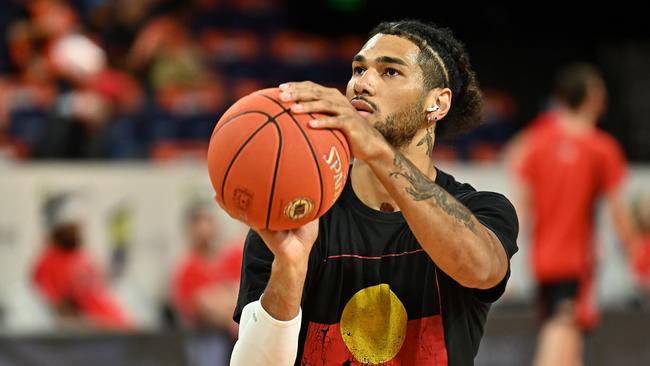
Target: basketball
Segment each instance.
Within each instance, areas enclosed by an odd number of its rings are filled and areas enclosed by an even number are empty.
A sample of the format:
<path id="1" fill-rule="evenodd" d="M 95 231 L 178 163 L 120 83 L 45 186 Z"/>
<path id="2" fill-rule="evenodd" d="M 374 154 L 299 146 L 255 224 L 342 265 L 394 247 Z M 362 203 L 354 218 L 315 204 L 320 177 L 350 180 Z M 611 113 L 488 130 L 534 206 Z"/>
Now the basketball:
<path id="1" fill-rule="evenodd" d="M 293 114 L 289 110 L 291 103 L 282 103 L 278 97 L 279 89 L 272 88 L 257 91 L 238 100 L 223 114 L 213 130 L 208 149 L 208 170 L 217 203 L 232 217 L 241 221 L 252 227 L 273 230 L 286 230 L 299 227 L 321 216 L 328 211 L 342 191 L 348 176 L 350 159 L 350 152 L 344 135 L 338 130 L 310 128 L 308 120 L 319 118 L 318 114 Z"/>

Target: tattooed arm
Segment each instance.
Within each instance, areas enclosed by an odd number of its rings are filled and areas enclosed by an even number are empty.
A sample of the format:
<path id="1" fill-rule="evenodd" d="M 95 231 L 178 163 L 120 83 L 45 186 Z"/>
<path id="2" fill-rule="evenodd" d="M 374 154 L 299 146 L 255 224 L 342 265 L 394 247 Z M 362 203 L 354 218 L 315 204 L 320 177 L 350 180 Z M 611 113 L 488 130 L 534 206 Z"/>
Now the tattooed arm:
<path id="1" fill-rule="evenodd" d="M 455 280 L 466 287 L 484 289 L 496 286 L 505 276 L 508 266 L 508 260 L 504 248 L 492 231 L 482 225 L 468 209 L 451 195 L 424 174 L 400 152 L 390 149 L 380 157 L 367 161 L 368 164 L 399 206 L 409 225 L 422 247 L 439 267 Z"/>
<path id="2" fill-rule="evenodd" d="M 368 164 L 400 208 L 420 244 L 439 267 L 458 282 L 467 287 L 484 289 L 494 287 L 504 278 L 509 266 L 505 250 L 494 234 L 478 222 L 471 212 L 425 175 L 401 154 L 393 150 L 380 133 L 353 108 L 348 99 L 335 89 L 327 88 L 311 82 L 282 83 L 280 98 L 285 102 L 299 102 L 292 105 L 292 113 L 324 113 L 329 116 L 310 121 L 310 128 L 331 128 L 340 130 L 346 135 L 353 157 Z M 426 143 L 428 153 L 433 147 L 433 132 L 429 131 L 428 136 L 418 142 L 419 147 Z"/>

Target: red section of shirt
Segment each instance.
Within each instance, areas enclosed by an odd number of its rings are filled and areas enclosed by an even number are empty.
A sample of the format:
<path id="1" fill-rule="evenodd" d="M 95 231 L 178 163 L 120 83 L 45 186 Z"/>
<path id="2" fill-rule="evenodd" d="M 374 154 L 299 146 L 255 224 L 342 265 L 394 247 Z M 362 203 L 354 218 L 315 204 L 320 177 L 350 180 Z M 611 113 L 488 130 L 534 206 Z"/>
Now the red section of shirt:
<path id="1" fill-rule="evenodd" d="M 436 315 L 419 319 L 408 320 L 405 338 L 399 351 L 396 356 L 381 364 L 386 366 L 413 365 L 447 366 L 448 361 L 441 315 Z M 353 365 L 357 366 L 366 365 L 362 360 L 356 360 L 346 345 L 341 335 L 340 324 L 322 324 L 309 322 L 302 360 L 302 365 L 316 366 Z"/>

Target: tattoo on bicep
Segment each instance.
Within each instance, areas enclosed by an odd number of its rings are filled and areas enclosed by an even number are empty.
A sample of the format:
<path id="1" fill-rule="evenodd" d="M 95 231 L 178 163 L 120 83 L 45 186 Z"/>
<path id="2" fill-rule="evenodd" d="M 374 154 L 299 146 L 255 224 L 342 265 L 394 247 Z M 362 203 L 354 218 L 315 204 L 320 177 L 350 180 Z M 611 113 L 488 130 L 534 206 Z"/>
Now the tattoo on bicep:
<path id="1" fill-rule="evenodd" d="M 410 161 L 400 153 L 395 151 L 394 165 L 397 170 L 388 175 L 394 178 L 403 177 L 411 184 L 404 189 L 416 201 L 421 201 L 433 198 L 438 206 L 449 215 L 455 218 L 473 232 L 478 234 L 471 212 L 448 193 L 425 175 Z"/>

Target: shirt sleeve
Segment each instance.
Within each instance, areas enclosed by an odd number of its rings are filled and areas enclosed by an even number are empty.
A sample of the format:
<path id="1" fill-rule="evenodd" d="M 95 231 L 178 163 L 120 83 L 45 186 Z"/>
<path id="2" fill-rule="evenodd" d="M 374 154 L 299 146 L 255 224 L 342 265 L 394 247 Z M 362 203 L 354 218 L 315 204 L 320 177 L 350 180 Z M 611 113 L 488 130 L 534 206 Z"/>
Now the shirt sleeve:
<path id="1" fill-rule="evenodd" d="M 480 223 L 492 231 L 500 241 L 504 248 L 509 261 L 507 273 L 499 284 L 490 289 L 478 289 L 474 290 L 475 295 L 480 301 L 487 302 L 493 302 L 500 298 L 504 292 L 508 280 L 510 275 L 510 260 L 514 254 L 519 250 L 516 243 L 519 227 L 517 216 L 514 207 L 506 197 L 500 194 L 491 192 L 473 192 L 465 203 L 475 216 Z"/>
<path id="2" fill-rule="evenodd" d="M 267 247 L 259 235 L 252 230 L 250 230 L 245 240 L 243 257 L 241 268 L 241 276 L 239 292 L 237 303 L 233 317 L 234 321 L 239 323 L 244 306 L 259 299 L 264 291 L 269 280 L 274 257 L 271 251 Z"/>
<path id="3" fill-rule="evenodd" d="M 604 146 L 602 155 L 603 165 L 601 181 L 603 190 L 607 192 L 618 187 L 621 183 L 626 173 L 626 160 L 623 152 L 619 144 L 614 139 L 608 138 L 603 146 Z"/>
<path id="4" fill-rule="evenodd" d="M 517 178 L 524 182 L 529 183 L 534 179 L 534 175 L 537 170 L 535 166 L 535 150 L 531 141 L 530 142 L 532 136 L 525 136 L 527 138 L 519 152 L 519 157 L 516 158 L 512 164 L 511 168 Z"/>

